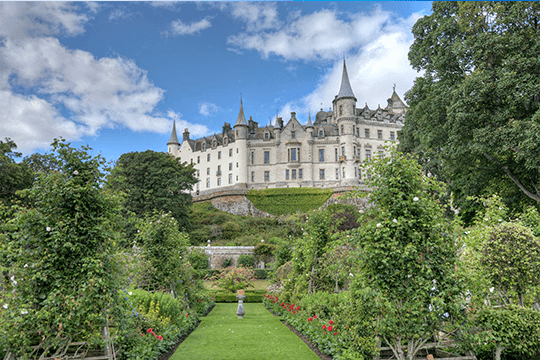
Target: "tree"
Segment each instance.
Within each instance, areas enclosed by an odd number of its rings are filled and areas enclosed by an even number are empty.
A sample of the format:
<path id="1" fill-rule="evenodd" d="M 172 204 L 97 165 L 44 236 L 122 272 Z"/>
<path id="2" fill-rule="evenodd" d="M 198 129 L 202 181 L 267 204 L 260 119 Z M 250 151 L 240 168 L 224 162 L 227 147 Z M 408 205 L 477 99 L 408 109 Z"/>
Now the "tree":
<path id="1" fill-rule="evenodd" d="M 432 15 L 421 18 L 413 27 L 414 41 L 409 53 L 409 59 L 413 68 L 424 73 L 405 96 L 410 106 L 405 124 L 400 134 L 400 150 L 418 154 L 425 171 L 447 182 L 454 197 L 454 206 L 465 210 L 472 205 L 466 201 L 468 195 L 478 196 L 498 192 L 512 208 L 522 209 L 526 204 L 540 204 L 540 79 L 540 3 L 533 2 L 434 2 Z"/>
<path id="2" fill-rule="evenodd" d="M 373 301 L 381 304 L 378 316 L 378 335 L 390 347 L 398 360 L 413 359 L 424 344 L 458 316 L 462 305 L 462 289 L 454 271 L 457 255 L 457 241 L 452 235 L 454 227 L 444 218 L 444 209 L 438 198 L 445 191 L 442 184 L 422 174 L 422 169 L 413 156 L 406 156 L 390 148 L 390 157 L 374 160 L 366 166 L 373 175 L 367 185 L 374 190 L 369 194 L 365 194 L 375 206 L 363 214 L 368 219 L 375 219 L 359 229 L 356 236 L 361 249 L 360 255 L 361 281 L 355 281 L 352 291 L 359 287 L 369 289 L 378 295 Z M 402 350 L 406 343 L 408 351 Z"/>
<path id="3" fill-rule="evenodd" d="M 9 138 L 5 138 L 5 142 L 0 140 L 0 202 L 8 203 L 12 200 L 18 199 L 15 192 L 22 189 L 29 188 L 32 184 L 32 174 L 28 167 L 23 163 L 19 164 L 15 162 L 15 158 L 20 158 L 23 154 L 16 152 L 17 146 L 14 141 Z"/>
<path id="4" fill-rule="evenodd" d="M 192 166 L 181 163 L 179 159 L 164 153 L 148 150 L 144 152 L 132 152 L 121 155 L 109 178 L 108 185 L 112 190 L 126 192 L 125 205 L 126 210 L 133 212 L 139 217 L 152 213 L 154 209 L 166 213 L 170 211 L 178 223 L 180 229 L 188 229 L 190 224 L 189 220 L 188 209 L 192 202 L 192 198 L 189 192 L 197 181 L 194 175 L 195 171 Z"/>
<path id="5" fill-rule="evenodd" d="M 101 330 L 109 320 L 118 300 L 119 284 L 115 275 L 117 269 L 113 258 L 115 233 L 112 225 L 120 215 L 119 201 L 116 197 L 102 190 L 104 175 L 101 171 L 106 162 L 99 156 L 93 157 L 89 154 L 90 148 L 82 147 L 79 151 L 56 139 L 53 145 L 54 156 L 62 165 L 61 172 L 39 177 L 30 189 L 23 190 L 21 198 L 31 204 L 30 208 L 18 207 L 13 220 L 0 226 L 0 267 L 3 309 L 0 313 L 0 322 L 6 331 L 1 343 L 13 349 L 17 358 L 61 357 L 72 342 L 87 341 L 87 348 L 100 343 L 102 338 Z M 119 327 L 123 320 L 117 317 L 114 321 Z M 82 345 L 80 351 L 85 352 Z"/>

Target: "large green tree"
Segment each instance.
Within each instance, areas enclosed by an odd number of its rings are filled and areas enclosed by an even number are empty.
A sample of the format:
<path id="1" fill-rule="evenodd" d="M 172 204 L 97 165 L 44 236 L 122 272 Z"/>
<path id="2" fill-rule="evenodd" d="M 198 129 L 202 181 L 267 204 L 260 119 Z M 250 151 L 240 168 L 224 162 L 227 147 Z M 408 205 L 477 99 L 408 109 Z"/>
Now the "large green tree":
<path id="1" fill-rule="evenodd" d="M 540 2 L 433 2 L 433 14 L 419 19 L 413 27 L 414 41 L 409 53 L 409 59 L 414 69 L 423 72 L 406 96 L 410 107 L 405 125 L 400 134 L 400 150 L 418 154 L 425 170 L 449 183 L 456 206 L 466 210 L 468 196 L 499 192 L 511 207 L 520 208 L 527 204 L 540 204 Z"/>
<path id="2" fill-rule="evenodd" d="M 14 141 L 9 138 L 5 138 L 5 142 L 0 140 L 0 202 L 8 203 L 12 200 L 18 199 L 15 192 L 22 189 L 29 188 L 32 184 L 32 175 L 30 169 L 23 163 L 16 163 L 15 159 L 20 158 L 23 154 L 16 152 L 17 146 Z"/>
<path id="3" fill-rule="evenodd" d="M 125 192 L 125 208 L 140 217 L 152 213 L 154 209 L 159 211 L 170 212 L 178 222 L 180 229 L 188 229 L 190 224 L 189 220 L 188 209 L 192 202 L 192 198 L 189 192 L 197 181 L 194 175 L 195 171 L 192 166 L 181 163 L 179 159 L 165 153 L 148 150 L 144 152 L 132 152 L 121 155 L 109 177 L 109 185 L 113 190 Z"/>

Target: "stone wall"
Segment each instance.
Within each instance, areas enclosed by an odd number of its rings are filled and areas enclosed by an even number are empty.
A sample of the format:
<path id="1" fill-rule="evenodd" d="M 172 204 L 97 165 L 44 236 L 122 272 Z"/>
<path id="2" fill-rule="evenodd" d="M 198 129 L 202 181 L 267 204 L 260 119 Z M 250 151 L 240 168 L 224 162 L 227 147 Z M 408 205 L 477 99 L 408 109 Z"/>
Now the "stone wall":
<path id="1" fill-rule="evenodd" d="M 371 206 L 368 202 L 367 198 L 345 198 L 346 192 L 335 192 L 320 208 L 323 209 L 332 204 L 348 204 L 356 206 L 358 210 L 365 210 Z"/>
<path id="2" fill-rule="evenodd" d="M 254 250 L 255 246 L 208 246 L 206 247 L 200 247 L 200 249 L 204 249 L 205 253 L 209 256 L 209 261 L 210 269 L 221 269 L 224 259 L 232 259 L 232 266 L 238 267 L 238 260 L 241 255 L 253 255 Z M 264 268 L 264 263 L 261 262 L 256 264 L 256 268 Z"/>

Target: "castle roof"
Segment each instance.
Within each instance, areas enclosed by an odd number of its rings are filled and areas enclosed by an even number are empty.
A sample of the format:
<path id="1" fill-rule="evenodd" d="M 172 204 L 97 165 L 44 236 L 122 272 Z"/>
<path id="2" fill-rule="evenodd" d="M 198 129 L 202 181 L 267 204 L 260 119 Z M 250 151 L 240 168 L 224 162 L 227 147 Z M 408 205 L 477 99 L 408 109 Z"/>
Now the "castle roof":
<path id="1" fill-rule="evenodd" d="M 175 121 L 173 121 L 173 126 L 171 136 L 167 144 L 180 144 L 178 140 L 175 125 Z"/>
<path id="2" fill-rule="evenodd" d="M 337 96 L 337 98 L 348 97 L 356 98 L 353 92 L 350 84 L 346 66 L 344 58 L 343 65 L 343 70 L 341 86 L 339 92 Z"/>
<path id="3" fill-rule="evenodd" d="M 239 114 L 236 122 L 234 126 L 243 125 L 247 126 L 248 125 L 245 118 L 243 108 L 243 104 L 241 99 L 241 104 Z"/>

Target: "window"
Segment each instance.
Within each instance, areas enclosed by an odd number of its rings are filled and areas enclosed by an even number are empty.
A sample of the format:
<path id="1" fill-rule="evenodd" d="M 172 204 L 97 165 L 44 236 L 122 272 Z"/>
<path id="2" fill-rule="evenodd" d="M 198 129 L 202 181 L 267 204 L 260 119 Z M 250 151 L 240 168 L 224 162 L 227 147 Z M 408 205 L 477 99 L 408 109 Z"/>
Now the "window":
<path id="1" fill-rule="evenodd" d="M 251 175 L 251 181 L 254 182 L 254 173 L 252 170 Z"/>
<path id="2" fill-rule="evenodd" d="M 357 156 L 360 157 L 360 146 L 357 150 Z"/>
<path id="3" fill-rule="evenodd" d="M 236 181 L 238 181 L 238 175 L 236 175 Z"/>
<path id="4" fill-rule="evenodd" d="M 236 148 L 236 152 L 238 155 L 239 150 L 240 149 Z"/>
<path id="5" fill-rule="evenodd" d="M 346 147 L 342 146 L 342 156 L 345 156 L 345 148 Z"/>
<path id="6" fill-rule="evenodd" d="M 217 178 L 217 185 L 220 186 L 221 186 L 221 178 L 219 178 L 221 177 Z"/>
<path id="7" fill-rule="evenodd" d="M 321 137 L 321 139 L 324 135 L 324 134 L 323 130 L 319 130 L 319 137 Z"/>
<path id="8" fill-rule="evenodd" d="M 345 126 L 341 125 L 341 135 L 345 134 L 344 133 L 344 127 Z"/>
<path id="9" fill-rule="evenodd" d="M 254 152 L 251 152 L 251 163 L 254 164 Z"/>
<path id="10" fill-rule="evenodd" d="M 359 128 L 356 128 L 356 136 L 359 137 Z"/>
<path id="11" fill-rule="evenodd" d="M 207 162 L 211 161 L 210 160 L 210 154 L 207 154 Z"/>
<path id="12" fill-rule="evenodd" d="M 233 154 L 233 149 L 231 149 L 233 148 L 229 149 L 229 156 L 231 157 Z"/>
<path id="13" fill-rule="evenodd" d="M 209 188 L 210 186 L 210 178 L 207 178 L 206 181 L 206 187 Z"/>
<path id="14" fill-rule="evenodd" d="M 217 172 L 217 176 L 220 176 L 221 174 L 221 165 L 218 165 Z"/>
<path id="15" fill-rule="evenodd" d="M 294 135 L 296 135 L 295 131 L 291 131 L 291 138 L 293 138 L 293 140 L 296 136 Z"/>
<path id="16" fill-rule="evenodd" d="M 290 161 L 297 161 L 297 149 L 295 148 L 291 148 L 289 151 L 290 157 L 289 155 Z"/>
<path id="17" fill-rule="evenodd" d="M 342 170 L 343 176 L 341 177 L 346 178 L 345 168 L 343 166 Z"/>
<path id="18" fill-rule="evenodd" d="M 369 129 L 365 129 L 365 137 L 368 138 L 370 137 L 370 133 Z"/>
<path id="19" fill-rule="evenodd" d="M 339 149 L 335 148 L 335 162 L 339 161 L 338 160 L 338 150 Z"/>
<path id="20" fill-rule="evenodd" d="M 289 171 L 287 168 L 286 173 L 286 177 L 285 175 L 286 180 L 289 180 Z"/>
<path id="21" fill-rule="evenodd" d="M 358 178 L 361 179 L 361 170 L 359 167 L 358 172 Z"/>
<path id="22" fill-rule="evenodd" d="M 269 181 L 269 171 L 265 171 L 264 174 L 264 181 Z"/>
<path id="23" fill-rule="evenodd" d="M 342 105 L 340 105 L 339 108 L 339 115 L 342 115 Z"/>
<path id="24" fill-rule="evenodd" d="M 353 146 L 353 156 L 356 155 L 356 146 Z"/>
<path id="25" fill-rule="evenodd" d="M 200 176 L 200 170 L 197 170 L 197 178 L 201 177 Z"/>
<path id="26" fill-rule="evenodd" d="M 365 159 L 368 163 L 371 159 L 371 150 L 367 149 L 365 151 L 365 155 L 366 157 Z"/>
<path id="27" fill-rule="evenodd" d="M 210 175 L 210 167 L 208 167 L 207 170 L 207 175 Z"/>
<path id="28" fill-rule="evenodd" d="M 325 180 L 325 170 L 323 169 L 319 169 L 319 179 L 323 180 L 324 178 Z"/>
<path id="29" fill-rule="evenodd" d="M 228 139 L 226 136 L 223 140 L 223 144 L 226 146 L 228 143 Z"/>
<path id="30" fill-rule="evenodd" d="M 379 158 L 383 158 L 384 156 L 384 152 L 383 151 L 379 151 L 378 154 Z"/>
<path id="31" fill-rule="evenodd" d="M 353 124 L 353 137 L 355 133 L 355 127 Z"/>
<path id="32" fill-rule="evenodd" d="M 236 168 L 238 168 L 239 164 L 238 166 L 238 162 L 236 162 Z"/>
<path id="33" fill-rule="evenodd" d="M 200 156 L 197 156 L 197 162 L 199 165 L 200 161 Z"/>
<path id="34" fill-rule="evenodd" d="M 221 159 L 221 151 L 218 151 L 218 159 Z"/>
<path id="35" fill-rule="evenodd" d="M 377 135 L 378 139 L 382 139 L 383 137 L 382 130 L 377 130 Z"/>
<path id="36" fill-rule="evenodd" d="M 303 171 L 304 170 L 300 169 L 298 171 L 298 178 L 301 179 L 303 178 Z"/>
<path id="37" fill-rule="evenodd" d="M 339 169 L 336 169 L 335 173 L 336 179 L 339 179 Z"/>
<path id="38" fill-rule="evenodd" d="M 324 162 L 324 149 L 319 149 L 319 160 L 320 162 Z"/>
<path id="39" fill-rule="evenodd" d="M 395 140 L 395 134 L 392 130 L 390 133 L 390 138 L 391 140 Z"/>
<path id="40" fill-rule="evenodd" d="M 292 169 L 291 172 L 291 178 L 292 180 L 296 180 L 296 169 Z"/>
<path id="41" fill-rule="evenodd" d="M 193 158 L 191 158 L 190 163 L 193 164 Z"/>
<path id="42" fill-rule="evenodd" d="M 269 162 L 270 153 L 269 151 L 265 151 L 264 154 L 264 162 L 265 164 L 269 164 L 270 160 Z"/>
<path id="43" fill-rule="evenodd" d="M 264 135 L 264 139 L 267 140 L 269 139 L 269 133 L 266 132 Z"/>
<path id="44" fill-rule="evenodd" d="M 206 143 L 203 143 L 202 146 L 202 150 L 205 151 L 206 149 Z"/>
<path id="45" fill-rule="evenodd" d="M 233 163 L 229 163 L 229 171 L 232 171 L 233 167 Z"/>
<path id="46" fill-rule="evenodd" d="M 229 184 L 232 184 L 233 180 L 232 180 L 233 178 L 232 174 L 229 174 Z"/>

